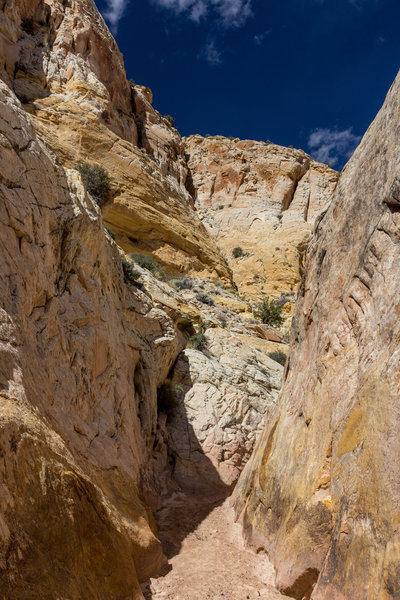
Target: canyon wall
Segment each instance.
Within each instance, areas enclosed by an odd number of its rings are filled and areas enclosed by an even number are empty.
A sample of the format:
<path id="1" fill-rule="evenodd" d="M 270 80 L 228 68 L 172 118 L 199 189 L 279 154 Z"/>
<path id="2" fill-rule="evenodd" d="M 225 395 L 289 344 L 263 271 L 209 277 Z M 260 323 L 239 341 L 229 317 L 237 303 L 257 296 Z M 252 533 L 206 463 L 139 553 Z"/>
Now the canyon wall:
<path id="1" fill-rule="evenodd" d="M 86 193 L 76 171 L 64 170 L 37 136 L 27 116 L 8 87 L 1 81 L 0 243 L 2 260 L 0 271 L 1 331 L 0 390 L 0 577 L 2 598 L 24 599 L 33 598 L 82 598 L 83 589 L 89 598 L 141 598 L 138 583 L 157 571 L 164 560 L 151 515 L 139 492 L 152 483 L 149 462 L 157 423 L 157 386 L 165 378 L 178 353 L 186 345 L 185 336 L 166 313 L 156 308 L 144 293 L 124 281 L 120 253 L 115 243 L 106 235 L 98 206 Z"/>
<path id="2" fill-rule="evenodd" d="M 250 454 L 266 414 L 275 406 L 283 367 L 259 351 L 281 345 L 281 333 L 251 322 L 251 307 L 220 285 L 231 282 L 231 271 L 194 210 L 193 201 L 186 188 L 188 172 L 182 141 L 177 131 L 151 107 L 151 91 L 126 81 L 121 56 L 92 1 L 0 1 L 0 244 L 2 260 L 0 268 L 0 596 L 9 599 L 49 598 L 128 600 L 143 598 L 139 584 L 158 572 L 165 561 L 149 505 L 157 509 L 164 496 L 176 491 L 228 494 Z M 197 276 L 188 295 L 157 279 L 137 265 L 138 281 L 131 283 L 123 271 L 124 249 L 153 254 L 168 272 L 189 272 Z M 80 160 L 105 166 L 111 175 L 111 199 L 102 210 L 85 190 L 75 166 Z M 162 407 L 160 392 L 165 385 L 175 385 L 171 419 Z M 205 349 L 185 349 L 196 327 L 204 332 Z M 216 297 L 212 307 L 199 301 L 203 289 Z M 114 228 L 115 242 L 105 229 L 103 218 Z M 208 401 L 213 405 L 212 415 L 204 408 Z"/>
<path id="3" fill-rule="evenodd" d="M 209 237 L 193 208 L 193 201 L 186 189 L 187 168 L 183 145 L 178 132 L 151 107 L 151 91 L 127 81 L 121 54 L 92 0 L 34 0 L 30 2 L 3 0 L 1 4 L 0 39 L 4 80 L 14 91 L 32 117 L 35 128 L 46 140 L 64 166 L 73 168 L 80 162 L 98 163 L 106 168 L 111 177 L 112 201 L 103 214 L 114 231 L 119 245 L 126 251 L 139 251 L 154 254 L 169 272 L 190 272 L 230 281 L 230 272 L 214 243 Z"/>
<path id="4" fill-rule="evenodd" d="M 292 597 L 319 600 L 384 600 L 400 598 L 400 532 L 399 357 L 400 333 L 399 323 L 400 221 L 400 74 L 390 90 L 384 105 L 350 161 L 345 168 L 330 206 L 318 219 L 309 249 L 292 328 L 290 357 L 285 371 L 283 388 L 274 414 L 270 417 L 251 460 L 243 473 L 236 492 L 236 511 L 242 518 L 246 539 L 258 548 L 266 549 L 276 569 L 278 587 Z"/>
<path id="5" fill-rule="evenodd" d="M 229 263 L 239 292 L 248 299 L 258 300 L 266 294 L 278 298 L 283 294 L 294 300 L 303 270 L 306 245 L 313 228 L 316 216 L 330 200 L 340 174 L 325 165 L 317 162 L 301 150 L 279 146 L 269 142 L 233 139 L 217 136 L 203 138 L 197 134 L 184 139 L 190 173 L 190 184 L 199 216 Z M 232 250 L 239 245 L 244 254 L 236 258 L 232 256 Z"/>

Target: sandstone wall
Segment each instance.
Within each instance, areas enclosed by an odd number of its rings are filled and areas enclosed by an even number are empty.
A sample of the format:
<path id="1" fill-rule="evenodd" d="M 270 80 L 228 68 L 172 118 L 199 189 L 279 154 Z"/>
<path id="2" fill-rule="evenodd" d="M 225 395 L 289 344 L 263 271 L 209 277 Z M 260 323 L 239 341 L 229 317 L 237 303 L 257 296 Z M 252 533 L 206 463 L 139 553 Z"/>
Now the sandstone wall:
<path id="1" fill-rule="evenodd" d="M 111 175 L 113 202 L 104 210 L 104 217 L 116 233 L 119 245 L 127 251 L 140 251 L 155 255 L 169 272 L 185 271 L 230 280 L 230 271 L 194 211 L 192 199 L 185 187 L 187 170 L 182 141 L 177 130 L 170 126 L 150 105 L 151 91 L 127 82 L 121 54 L 92 0 L 73 0 L 67 3 L 60 0 L 35 0 L 31 2 L 3 0 L 0 6 L 0 41 L 4 68 L 3 77 L 21 100 L 25 109 L 32 115 L 35 128 L 46 140 L 64 166 L 73 167 L 80 161 L 101 164 Z"/>
<path id="2" fill-rule="evenodd" d="M 123 280 L 120 251 L 105 232 L 98 206 L 86 194 L 76 172 L 63 169 L 37 136 L 12 91 L 1 81 L 0 114 L 1 145 L 0 182 L 0 316 L 0 597 L 9 599 L 52 598 L 141 598 L 138 582 L 157 572 L 164 559 L 150 513 L 139 494 L 153 483 L 149 463 L 157 425 L 157 386 L 164 380 L 186 340 L 169 315 L 154 306 L 148 296 Z"/>
<path id="3" fill-rule="evenodd" d="M 398 75 L 380 112 L 344 171 L 330 207 L 318 221 L 309 251 L 293 324 L 290 357 L 285 373 L 285 380 L 276 412 L 269 420 L 255 452 L 241 479 L 236 497 L 236 507 L 243 520 L 245 534 L 249 542 L 266 549 L 275 565 L 279 587 L 295 598 L 309 598 L 311 591 L 313 600 L 384 600 L 400 598 L 400 526 L 399 361 L 400 331 L 399 327 L 400 213 L 400 79 Z"/>
<path id="4" fill-rule="evenodd" d="M 302 274 L 306 244 L 310 235 L 317 214 L 330 200 L 338 179 L 338 173 L 325 165 L 315 162 L 301 150 L 286 148 L 269 143 L 226 138 L 219 136 L 203 138 L 197 134 L 184 139 L 190 172 L 189 180 L 195 199 L 196 208 L 203 222 L 228 261 L 233 272 L 234 280 L 241 294 L 250 299 L 260 299 L 265 293 L 277 298 L 283 293 L 296 292 Z M 233 258 L 232 249 L 238 246 L 242 248 L 244 256 L 237 259 Z"/>

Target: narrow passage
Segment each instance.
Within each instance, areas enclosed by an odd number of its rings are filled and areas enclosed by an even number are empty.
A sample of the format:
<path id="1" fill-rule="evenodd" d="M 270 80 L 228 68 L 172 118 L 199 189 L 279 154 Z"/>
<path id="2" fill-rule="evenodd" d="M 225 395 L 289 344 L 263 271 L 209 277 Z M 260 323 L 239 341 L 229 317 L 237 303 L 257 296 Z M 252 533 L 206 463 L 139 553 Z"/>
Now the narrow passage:
<path id="1" fill-rule="evenodd" d="M 283 596 L 274 588 L 274 569 L 265 554 L 257 554 L 245 548 L 242 539 L 240 525 L 234 522 L 234 515 L 228 499 L 222 504 L 213 506 L 196 503 L 193 499 L 180 495 L 170 500 L 156 515 L 160 537 L 169 562 L 164 572 L 159 578 L 150 580 L 141 587 L 146 600 L 285 600 Z"/>

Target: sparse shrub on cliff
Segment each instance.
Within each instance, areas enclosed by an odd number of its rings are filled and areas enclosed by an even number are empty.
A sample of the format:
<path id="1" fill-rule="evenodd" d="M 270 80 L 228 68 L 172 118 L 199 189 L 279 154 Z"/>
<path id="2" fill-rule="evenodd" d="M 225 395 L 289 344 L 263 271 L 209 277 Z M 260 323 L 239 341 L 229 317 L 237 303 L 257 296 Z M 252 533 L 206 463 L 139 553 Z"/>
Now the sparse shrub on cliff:
<path id="1" fill-rule="evenodd" d="M 277 362 L 283 366 L 285 366 L 285 365 L 287 358 L 286 354 L 282 351 L 279 350 L 268 353 L 268 356 L 273 360 Z"/>
<path id="2" fill-rule="evenodd" d="M 176 285 L 177 289 L 181 290 L 188 289 L 192 289 L 193 285 L 193 282 L 191 278 L 189 277 L 185 277 L 176 281 Z"/>
<path id="3" fill-rule="evenodd" d="M 160 278 L 165 276 L 164 269 L 150 256 L 138 253 L 130 253 L 130 258 L 140 266 L 151 272 L 154 276 Z"/>
<path id="4" fill-rule="evenodd" d="M 234 258 L 238 258 L 244 256 L 244 253 L 242 248 L 240 247 L 234 247 L 232 251 L 232 255 Z"/>
<path id="5" fill-rule="evenodd" d="M 35 32 L 35 25 L 33 19 L 27 18 L 21 20 L 21 27 L 26 33 L 30 34 L 34 34 Z"/>
<path id="6" fill-rule="evenodd" d="M 253 310 L 253 315 L 262 321 L 262 323 L 278 327 L 283 324 L 285 319 L 282 315 L 282 307 L 279 301 L 274 300 L 270 300 L 267 296 L 260 305 L 259 303 Z"/>
<path id="7" fill-rule="evenodd" d="M 197 333 L 191 337 L 190 337 L 189 341 L 192 348 L 200 350 L 205 348 L 207 344 L 207 342 L 206 338 L 204 334 L 200 332 L 201 333 Z"/>
<path id="8" fill-rule="evenodd" d="M 157 407 L 158 413 L 166 413 L 168 418 L 172 417 L 176 409 L 179 405 L 179 400 L 171 382 L 166 382 L 160 386 L 157 391 Z"/>
<path id="9" fill-rule="evenodd" d="M 125 258 L 123 258 L 122 263 L 125 281 L 136 284 L 141 275 L 139 271 L 135 268 L 133 263 Z"/>
<path id="10" fill-rule="evenodd" d="M 214 305 L 214 301 L 211 297 L 206 294 L 202 292 L 196 294 L 196 300 L 197 300 L 202 303 L 207 305 L 212 306 Z"/>
<path id="11" fill-rule="evenodd" d="M 175 122 L 174 118 L 170 115 L 165 115 L 163 118 L 164 120 L 168 122 L 170 126 L 174 127 L 175 123 Z"/>
<path id="12" fill-rule="evenodd" d="M 112 229 L 106 225 L 104 225 L 104 228 L 113 240 L 115 240 L 115 235 Z"/>
<path id="13" fill-rule="evenodd" d="M 76 170 L 80 173 L 82 180 L 87 192 L 91 194 L 98 204 L 99 206 L 103 206 L 108 201 L 110 194 L 110 179 L 107 171 L 102 167 L 98 165 L 85 163 L 81 163 L 76 166 Z"/>

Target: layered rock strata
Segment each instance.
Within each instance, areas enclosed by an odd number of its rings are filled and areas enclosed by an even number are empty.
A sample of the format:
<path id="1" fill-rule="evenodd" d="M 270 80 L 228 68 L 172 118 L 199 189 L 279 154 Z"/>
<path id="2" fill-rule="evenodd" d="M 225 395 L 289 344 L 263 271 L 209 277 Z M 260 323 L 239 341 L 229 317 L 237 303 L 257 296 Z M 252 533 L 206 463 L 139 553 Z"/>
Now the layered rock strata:
<path id="1" fill-rule="evenodd" d="M 197 134 L 184 139 L 190 173 L 190 181 L 198 214 L 228 261 L 240 293 L 249 299 L 258 299 L 266 294 L 278 298 L 281 294 L 296 292 L 303 269 L 306 244 L 312 230 L 316 216 L 330 200 L 338 179 L 339 174 L 325 165 L 318 163 L 302 151 L 283 147 L 267 142 L 233 139 L 217 136 L 203 138 Z M 232 255 L 232 250 L 239 246 L 244 253 L 235 259 Z"/>
<path id="2" fill-rule="evenodd" d="M 248 322 L 220 304 L 209 310 L 192 291 L 187 298 L 138 267 L 140 279 L 135 285 L 124 280 L 121 251 L 105 230 L 99 207 L 84 189 L 78 171 L 64 168 L 35 130 L 32 121 L 9 86 L 1 80 L 0 242 L 2 259 L 0 271 L 0 397 L 0 586 L 3 597 L 24 600 L 31 598 L 107 599 L 142 598 L 139 583 L 158 573 L 164 558 L 148 504 L 171 490 L 197 491 L 194 485 L 199 466 L 209 465 L 203 484 L 204 493 L 214 485 L 226 494 L 254 445 L 256 433 L 243 437 L 250 423 L 260 429 L 262 419 L 275 402 L 282 367 L 250 348 L 241 348 L 232 334 L 211 332 L 225 318 L 250 339 L 262 344 L 272 337 L 280 343 L 280 333 Z M 194 354 L 182 385 L 189 400 L 178 410 L 177 425 L 167 424 L 158 402 L 161 385 L 176 375 L 186 355 Z M 197 453 L 188 458 L 178 439 L 185 406 L 192 400 L 204 405 L 202 385 L 207 389 L 207 400 L 216 401 L 217 416 L 204 413 L 196 420 L 190 419 Z M 196 323 L 205 328 L 214 355 L 184 349 Z M 174 452 L 185 468 L 171 471 L 168 459 Z M 215 288 L 215 294 L 235 302 L 235 294 Z M 239 364 L 248 370 L 248 375 L 238 375 Z M 228 364 L 231 355 L 237 356 L 235 368 Z M 212 284 L 199 280 L 199 291 Z M 260 400 L 264 393 L 270 398 L 267 404 Z M 220 427 L 226 427 L 226 433 L 218 438 Z M 258 383 L 252 383 L 253 375 L 258 373 Z"/>
<path id="3" fill-rule="evenodd" d="M 98 206 L 85 192 L 77 172 L 63 169 L 36 135 L 26 115 L 8 87 L 1 81 L 0 243 L 2 260 L 0 271 L 1 334 L 0 387 L 0 575 L 2 597 L 15 599 L 67 597 L 78 600 L 84 593 L 91 598 L 141 598 L 138 583 L 157 571 L 163 559 L 151 516 L 139 493 L 152 481 L 147 464 L 152 448 L 157 422 L 157 385 L 163 381 L 185 342 L 185 336 L 166 313 L 156 308 L 145 294 L 123 280 L 120 252 L 105 232 Z"/>
<path id="4" fill-rule="evenodd" d="M 236 508 L 242 519 L 247 541 L 267 550 L 276 569 L 278 586 L 292 597 L 319 600 L 396 599 L 400 597 L 400 482 L 398 433 L 400 426 L 398 403 L 400 389 L 399 370 L 400 337 L 398 292 L 400 261 L 399 229 L 400 221 L 400 74 L 393 85 L 382 108 L 344 171 L 330 207 L 318 220 L 308 255 L 293 324 L 290 356 L 277 409 L 268 422 L 257 448 L 240 481 L 236 496 Z"/>
<path id="5" fill-rule="evenodd" d="M 5 0 L 1 6 L 0 37 L 5 80 L 32 116 L 35 127 L 48 142 L 64 166 L 71 167 L 82 161 L 100 164 L 110 173 L 112 188 L 112 201 L 103 214 L 117 235 L 118 244 L 127 251 L 139 250 L 156 255 L 169 272 L 186 271 L 229 281 L 231 272 L 194 211 L 191 197 L 185 188 L 187 168 L 180 134 L 150 105 L 151 91 L 127 81 L 121 54 L 92 0 L 77 0 L 67 3 L 60 0 L 34 0 L 28 3 Z"/>

